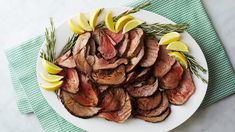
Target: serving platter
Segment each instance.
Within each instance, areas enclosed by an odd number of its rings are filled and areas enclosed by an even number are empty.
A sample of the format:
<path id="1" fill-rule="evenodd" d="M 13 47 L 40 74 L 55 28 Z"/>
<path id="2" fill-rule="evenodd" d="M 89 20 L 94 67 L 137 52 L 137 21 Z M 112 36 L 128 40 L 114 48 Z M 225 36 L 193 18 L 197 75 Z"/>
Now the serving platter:
<path id="1" fill-rule="evenodd" d="M 137 132 L 146 131 L 150 132 L 155 131 L 168 131 L 173 129 L 181 124 L 193 115 L 200 105 L 206 93 L 207 88 L 207 84 L 203 82 L 194 75 L 193 74 L 193 79 L 196 87 L 196 91 L 188 101 L 184 105 L 178 106 L 172 105 L 171 107 L 172 111 L 169 117 L 165 121 L 158 123 L 149 123 L 135 118 L 131 118 L 122 124 L 117 123 L 108 121 L 97 117 L 88 119 L 84 119 L 76 117 L 69 113 L 61 102 L 57 97 L 56 93 L 47 91 L 40 87 L 41 92 L 48 103 L 58 114 L 69 122 L 82 129 L 89 131 L 99 132 L 108 131 L 116 132 L 121 131 L 135 131 Z M 193 38 L 186 32 L 181 34 L 181 40 L 187 44 L 190 50 L 191 55 L 195 57 L 199 64 L 205 68 L 208 69 L 206 60 L 202 51 L 199 46 Z M 66 43 L 69 37 L 71 37 L 73 33 L 70 30 L 67 23 L 68 19 L 56 26 L 56 44 L 55 51 L 56 55 L 58 55 Z M 137 18 L 145 21 L 148 23 L 166 23 L 164 24 L 170 23 L 175 24 L 170 20 L 160 15 L 144 10 L 143 10 L 131 15 Z M 103 11 L 111 10 L 114 16 L 117 15 L 130 8 L 124 7 L 118 7 L 114 8 L 107 8 Z M 40 51 L 39 53 L 36 68 L 37 73 L 41 72 L 45 72 L 42 66 L 40 56 Z M 104 17 L 102 13 L 99 17 L 98 22 L 104 19 Z M 38 83 L 42 83 L 43 81 L 37 74 Z M 71 19 L 76 20 L 76 15 L 68 18 Z M 45 43 L 44 42 L 40 50 L 45 49 Z M 203 75 L 208 81 L 208 73 Z M 90 12 L 85 13 L 87 18 L 89 18 Z"/>

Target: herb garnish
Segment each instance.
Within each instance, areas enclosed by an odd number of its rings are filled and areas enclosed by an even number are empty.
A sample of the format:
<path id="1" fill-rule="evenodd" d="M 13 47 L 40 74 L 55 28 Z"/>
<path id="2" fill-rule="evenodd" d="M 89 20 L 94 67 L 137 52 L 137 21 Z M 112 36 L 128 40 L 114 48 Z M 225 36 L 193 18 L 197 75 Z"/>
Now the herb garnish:
<path id="1" fill-rule="evenodd" d="M 185 31 L 187 28 L 188 30 L 189 24 L 185 23 L 175 24 L 158 24 L 160 23 L 148 24 L 145 23 L 141 25 L 141 27 L 144 31 L 146 34 L 150 35 L 154 35 L 161 36 L 168 33 L 172 32 L 176 32 L 181 33 Z"/>
<path id="2" fill-rule="evenodd" d="M 120 14 L 120 15 L 113 17 L 114 22 L 115 22 L 120 18 L 123 16 L 135 13 L 148 6 L 152 4 L 150 2 L 146 2 L 144 3 L 143 3 L 139 5 L 138 5 L 135 7 Z M 104 21 L 102 21 L 96 26 L 99 27 L 104 27 L 105 25 Z"/>
<path id="3" fill-rule="evenodd" d="M 78 37 L 78 35 L 77 34 L 73 34 L 71 38 L 69 37 L 67 42 L 65 46 L 63 48 L 59 56 L 62 56 L 63 55 L 72 48 L 75 44 Z"/>
<path id="4" fill-rule="evenodd" d="M 203 72 L 201 73 L 205 73 L 208 71 L 200 65 L 198 63 L 195 58 L 191 55 L 187 53 L 183 52 L 181 52 L 186 58 L 188 63 L 190 72 L 194 74 L 195 75 L 205 83 L 208 83 L 208 81 L 199 74 L 199 71 Z"/>
<path id="5" fill-rule="evenodd" d="M 54 52 L 56 40 L 55 35 L 55 29 L 54 25 L 53 20 L 54 19 L 50 18 L 50 28 L 46 28 L 45 30 L 46 44 L 46 52 L 44 51 L 41 52 L 40 55 L 41 53 L 40 57 L 45 59 L 50 62 L 54 63 L 55 59 L 55 52 Z"/>

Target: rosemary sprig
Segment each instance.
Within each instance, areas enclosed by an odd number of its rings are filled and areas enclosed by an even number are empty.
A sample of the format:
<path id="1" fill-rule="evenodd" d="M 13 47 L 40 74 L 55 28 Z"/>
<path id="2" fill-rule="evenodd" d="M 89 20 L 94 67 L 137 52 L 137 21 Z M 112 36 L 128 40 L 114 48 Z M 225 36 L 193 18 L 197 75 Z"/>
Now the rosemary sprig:
<path id="1" fill-rule="evenodd" d="M 135 13 L 148 6 L 152 3 L 149 2 L 144 2 L 146 3 L 143 3 L 139 5 L 138 5 L 135 7 L 120 14 L 120 15 L 113 17 L 114 22 L 115 22 L 120 18 L 123 16 Z M 99 27 L 104 27 L 105 24 L 104 21 L 102 21 L 96 26 Z"/>
<path id="2" fill-rule="evenodd" d="M 72 48 L 75 44 L 78 37 L 78 35 L 74 34 L 73 34 L 71 38 L 69 37 L 67 42 L 65 46 L 63 48 L 59 56 L 62 56 L 63 55 Z"/>
<path id="3" fill-rule="evenodd" d="M 55 52 L 54 52 L 56 40 L 55 35 L 55 29 L 54 25 L 53 20 L 54 19 L 50 18 L 50 28 L 46 28 L 45 30 L 46 44 L 46 51 L 43 51 L 39 54 L 41 54 L 40 57 L 45 59 L 53 63 L 55 60 Z"/>
<path id="4" fill-rule="evenodd" d="M 207 71 L 206 69 L 199 65 L 193 56 L 187 53 L 181 52 L 187 59 L 188 65 L 189 63 L 189 68 L 192 74 L 193 73 L 195 75 L 205 83 L 208 83 L 208 81 L 199 74 L 199 70 L 200 71 L 204 73 L 208 72 Z"/>
<path id="5" fill-rule="evenodd" d="M 142 25 L 141 23 L 141 28 L 143 29 L 146 34 L 150 35 L 154 35 L 161 36 L 167 33 L 172 32 L 177 32 L 181 33 L 185 31 L 187 28 L 188 30 L 189 24 L 185 23 L 175 24 L 158 24 L 160 23 L 149 24 L 143 23 Z"/>

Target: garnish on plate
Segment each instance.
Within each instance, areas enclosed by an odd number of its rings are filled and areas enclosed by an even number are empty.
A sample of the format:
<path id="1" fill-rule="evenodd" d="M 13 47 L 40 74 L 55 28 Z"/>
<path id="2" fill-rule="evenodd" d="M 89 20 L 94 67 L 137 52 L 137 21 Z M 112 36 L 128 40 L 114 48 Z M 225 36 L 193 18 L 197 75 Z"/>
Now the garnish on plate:
<path id="1" fill-rule="evenodd" d="M 63 83 L 64 82 L 60 79 L 64 78 L 62 76 L 54 75 L 52 74 L 56 74 L 62 71 L 63 69 L 58 66 L 54 64 L 55 60 L 55 50 L 54 52 L 56 42 L 55 33 L 55 29 L 54 24 L 52 18 L 50 20 L 50 28 L 46 28 L 45 32 L 46 42 L 46 50 L 41 52 L 40 55 L 43 68 L 49 73 L 37 73 L 41 75 L 42 79 L 46 81 L 45 83 L 39 84 L 40 86 L 41 87 L 47 90 L 51 91 L 55 91 L 61 87 Z"/>
<path id="2" fill-rule="evenodd" d="M 186 44 L 180 40 L 180 33 L 184 32 L 190 25 L 186 23 L 176 24 L 158 24 L 160 23 L 149 24 L 132 16 L 132 14 L 151 4 L 147 2 L 124 12 L 117 16 L 112 16 L 112 11 L 107 11 L 105 15 L 104 20 L 97 25 L 97 20 L 103 9 L 97 9 L 91 13 L 89 22 L 84 13 L 80 13 L 76 21 L 71 19 L 68 21 L 69 27 L 73 34 L 68 40 L 57 58 L 55 58 L 55 28 L 51 19 L 51 29 L 46 29 L 46 52 L 41 52 L 42 62 L 44 68 L 49 74 L 40 74 L 46 83 L 39 85 L 45 89 L 54 91 L 58 94 L 57 90 L 60 90 L 60 96 L 58 96 L 67 110 L 71 113 L 81 118 L 89 118 L 97 115 L 103 118 L 120 123 L 124 122 L 131 116 L 150 122 L 160 122 L 167 118 L 171 111 L 170 103 L 180 105 L 185 104 L 195 90 L 195 86 L 191 74 L 194 74 L 204 82 L 208 82 L 202 78 L 198 71 L 206 72 L 206 70 L 197 63 L 194 57 L 189 54 L 189 50 Z M 161 37 L 159 42 L 156 36 Z M 133 99 L 136 103 L 130 103 Z"/>
<path id="3" fill-rule="evenodd" d="M 121 17 L 135 13 L 148 6 L 152 4 L 150 2 L 146 2 L 144 3 L 143 3 L 139 5 L 138 5 L 135 7 L 122 13 L 119 15 L 114 17 L 113 20 L 114 22 L 119 21 L 117 20 L 121 18 Z M 104 27 L 105 26 L 105 22 L 104 21 L 100 22 L 97 26 L 98 27 L 101 28 L 99 27 Z"/>
<path id="4" fill-rule="evenodd" d="M 55 29 L 54 24 L 52 18 L 50 18 L 50 27 L 51 25 L 50 29 L 46 28 L 45 30 L 46 44 L 46 49 L 45 53 L 44 51 L 41 52 L 41 56 L 39 57 L 43 58 L 48 61 L 53 63 L 55 60 L 55 53 L 54 51 L 56 42 L 55 33 Z"/>
<path id="5" fill-rule="evenodd" d="M 189 50 L 187 46 L 184 42 L 180 41 L 180 34 L 177 32 L 171 32 L 162 36 L 159 43 L 161 45 L 167 45 L 166 49 L 175 52 L 170 52 L 169 55 L 170 55 L 176 58 L 176 59 L 184 68 L 188 68 L 189 67 L 190 72 L 195 75 L 205 83 L 208 83 L 208 81 L 201 76 L 199 72 L 200 71 L 205 74 L 207 71 L 206 69 L 199 65 L 195 58 L 191 55 L 189 54 Z"/>

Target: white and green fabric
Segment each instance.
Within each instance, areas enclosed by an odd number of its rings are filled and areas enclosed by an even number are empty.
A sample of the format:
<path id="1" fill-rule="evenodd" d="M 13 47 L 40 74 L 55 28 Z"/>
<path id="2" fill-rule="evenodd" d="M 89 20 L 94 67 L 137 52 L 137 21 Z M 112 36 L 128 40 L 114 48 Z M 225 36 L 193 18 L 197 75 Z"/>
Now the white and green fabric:
<path id="1" fill-rule="evenodd" d="M 207 106 L 224 98 L 225 97 L 235 93 L 235 75 L 230 64 L 228 59 L 218 37 L 217 36 L 200 0 L 149 0 L 152 4 L 145 9 L 157 13 L 168 18 L 177 23 L 187 22 L 191 25 L 188 31 L 190 33 L 200 46 L 206 57 L 208 63 L 210 75 L 209 76 L 209 84 L 207 93 L 205 98 L 200 108 Z M 43 97 L 38 86 L 36 78 L 36 64 L 37 54 L 41 45 L 44 40 L 44 36 L 40 35 L 27 41 L 16 47 L 12 49 L 7 50 L 6 53 L 9 62 L 9 66 L 13 87 L 15 88 L 17 99 L 17 104 L 20 112 L 25 114 L 32 112 L 37 116 L 44 131 L 49 132 L 70 132 L 85 131 L 69 123 L 57 114 L 55 112 L 47 103 Z M 126 6 L 134 6 L 148 0 L 139 0 Z"/>

